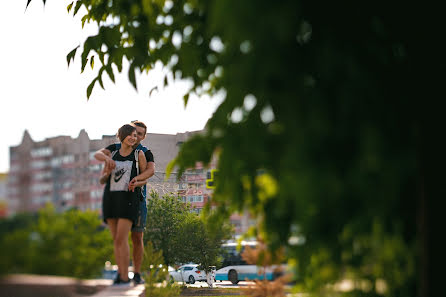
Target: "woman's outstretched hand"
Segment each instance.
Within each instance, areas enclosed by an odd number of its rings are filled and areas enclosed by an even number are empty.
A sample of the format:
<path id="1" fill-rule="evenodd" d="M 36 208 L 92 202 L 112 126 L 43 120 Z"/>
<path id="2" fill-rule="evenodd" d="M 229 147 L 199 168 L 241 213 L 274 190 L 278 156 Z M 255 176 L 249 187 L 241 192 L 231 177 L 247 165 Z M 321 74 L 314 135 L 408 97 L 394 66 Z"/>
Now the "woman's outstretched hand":
<path id="1" fill-rule="evenodd" d="M 138 182 L 135 176 L 129 183 L 128 190 L 129 188 L 129 191 L 135 192 L 134 191 L 137 186 L 137 182 Z"/>
<path id="2" fill-rule="evenodd" d="M 111 172 L 116 166 L 116 164 L 114 160 L 107 156 L 105 158 L 104 165 L 104 169 L 105 171 L 109 171 Z"/>

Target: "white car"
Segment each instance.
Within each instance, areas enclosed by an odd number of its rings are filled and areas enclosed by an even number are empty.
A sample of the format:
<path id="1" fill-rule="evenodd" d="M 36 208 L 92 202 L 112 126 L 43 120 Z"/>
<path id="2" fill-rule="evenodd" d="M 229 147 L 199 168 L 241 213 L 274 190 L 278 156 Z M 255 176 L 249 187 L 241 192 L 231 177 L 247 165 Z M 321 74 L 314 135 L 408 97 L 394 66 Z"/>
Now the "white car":
<path id="1" fill-rule="evenodd" d="M 197 281 L 202 281 L 206 282 L 206 272 L 203 270 L 198 269 L 199 264 L 187 264 L 180 266 L 178 270 L 169 271 L 170 279 L 173 282 L 183 282 L 191 284 L 193 284 Z M 215 275 L 215 270 L 213 270 L 212 275 L 213 279 Z"/>

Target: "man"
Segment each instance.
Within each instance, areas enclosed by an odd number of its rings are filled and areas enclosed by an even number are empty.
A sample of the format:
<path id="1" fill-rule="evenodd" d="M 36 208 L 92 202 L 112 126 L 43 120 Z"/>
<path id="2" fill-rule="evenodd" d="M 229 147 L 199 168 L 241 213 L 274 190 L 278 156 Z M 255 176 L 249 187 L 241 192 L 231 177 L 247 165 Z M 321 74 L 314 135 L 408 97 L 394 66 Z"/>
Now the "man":
<path id="1" fill-rule="evenodd" d="M 134 273 L 133 282 L 136 284 L 141 284 L 145 282 L 141 277 L 141 267 L 144 251 L 143 236 L 143 232 L 145 228 L 147 213 L 147 207 L 146 203 L 147 191 L 145 184 L 142 189 L 142 193 L 144 198 L 141 202 L 138 214 L 137 223 L 132 226 L 131 235 L 133 246 L 133 259 Z M 138 181 L 145 180 L 153 176 L 155 169 L 154 157 L 151 151 L 146 147 L 141 144 L 141 143 L 146 137 L 147 126 L 141 121 L 132 121 L 131 125 L 136 126 L 137 142 L 134 147 L 135 148 L 144 152 L 147 160 L 147 167 L 145 171 L 140 173 L 138 180 L 134 179 L 130 182 L 130 186 Z M 111 171 L 115 166 L 114 162 L 111 158 L 112 152 L 120 149 L 120 143 L 114 143 L 96 152 L 95 157 L 97 160 L 105 162 L 105 166 L 104 171 Z M 113 284 L 119 283 L 119 272 Z"/>

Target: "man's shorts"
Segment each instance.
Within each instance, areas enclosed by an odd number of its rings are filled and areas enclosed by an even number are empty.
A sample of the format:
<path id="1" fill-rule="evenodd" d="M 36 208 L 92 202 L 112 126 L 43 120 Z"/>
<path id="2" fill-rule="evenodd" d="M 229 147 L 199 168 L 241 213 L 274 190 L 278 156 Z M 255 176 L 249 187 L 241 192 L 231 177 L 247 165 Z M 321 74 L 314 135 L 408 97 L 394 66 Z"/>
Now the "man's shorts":
<path id="1" fill-rule="evenodd" d="M 144 232 L 146 223 L 147 215 L 147 207 L 145 199 L 144 200 L 140 202 L 139 211 L 138 209 L 138 214 L 136 222 L 132 226 L 131 232 Z"/>

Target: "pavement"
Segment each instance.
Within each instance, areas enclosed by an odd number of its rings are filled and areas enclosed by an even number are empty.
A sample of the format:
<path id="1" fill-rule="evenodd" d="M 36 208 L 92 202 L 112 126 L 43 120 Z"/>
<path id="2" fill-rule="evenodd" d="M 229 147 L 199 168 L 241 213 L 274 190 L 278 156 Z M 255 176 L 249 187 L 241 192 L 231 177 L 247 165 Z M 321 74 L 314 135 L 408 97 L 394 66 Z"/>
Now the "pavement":
<path id="1" fill-rule="evenodd" d="M 81 280 L 69 277 L 49 276 L 20 274 L 9 275 L 0 279 L 0 297 L 47 297 L 51 296 L 58 297 L 82 297 L 86 296 L 93 297 L 144 297 L 144 285 L 112 286 L 112 280 L 103 279 L 87 280 Z"/>
<path id="2" fill-rule="evenodd" d="M 110 286 L 91 296 L 89 297 L 144 297 L 145 295 L 145 286 L 141 284 L 142 285 L 130 286 Z"/>
<path id="3" fill-rule="evenodd" d="M 145 297 L 145 289 L 144 285 L 112 286 L 112 280 L 108 279 L 81 280 L 67 277 L 19 274 L 13 274 L 0 279 L 0 297 L 93 297 Z M 219 291 L 218 288 L 242 288 L 253 284 L 253 282 L 240 281 L 236 286 L 228 281 L 218 282 L 214 283 L 215 292 Z M 197 282 L 194 284 L 187 284 L 186 286 L 192 288 L 208 288 L 207 282 Z"/>

